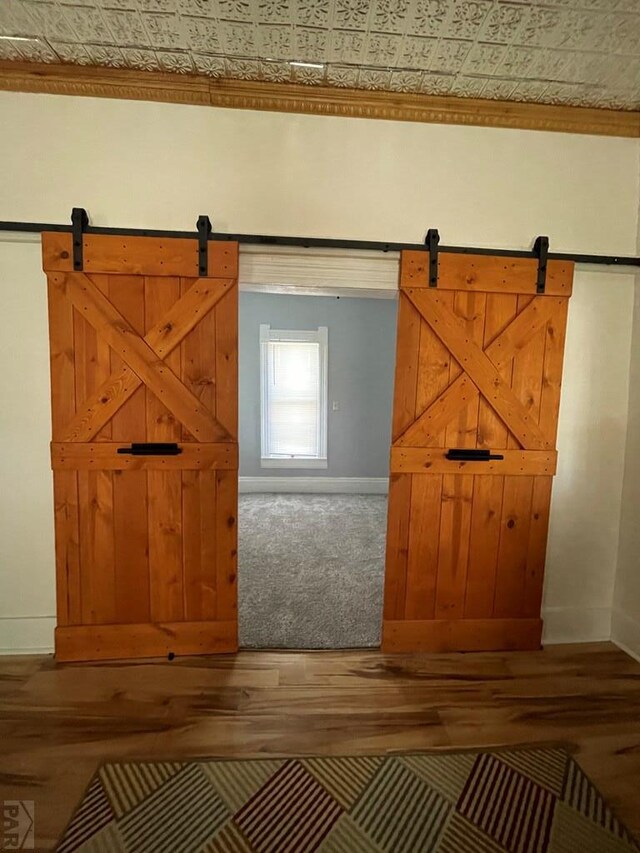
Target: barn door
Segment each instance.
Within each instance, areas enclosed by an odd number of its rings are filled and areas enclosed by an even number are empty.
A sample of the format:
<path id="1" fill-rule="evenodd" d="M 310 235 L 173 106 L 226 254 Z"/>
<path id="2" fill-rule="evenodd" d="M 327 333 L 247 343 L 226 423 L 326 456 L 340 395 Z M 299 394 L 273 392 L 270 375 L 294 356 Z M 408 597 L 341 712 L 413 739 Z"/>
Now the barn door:
<path id="1" fill-rule="evenodd" d="M 544 295 L 536 295 L 537 261 L 533 259 L 441 253 L 437 287 L 428 287 L 428 254 L 408 251 L 402 254 L 401 265 L 382 648 L 387 651 L 524 649 L 540 647 L 542 625 L 540 612 L 552 477 L 556 469 L 555 447 L 568 299 L 571 293 L 573 269 L 570 263 L 549 261 Z"/>
<path id="2" fill-rule="evenodd" d="M 43 260 L 48 279 L 53 427 L 52 456 L 55 504 L 57 595 L 56 657 L 62 661 L 235 651 L 237 647 L 236 558 L 237 462 L 237 243 L 209 242 L 208 277 L 199 277 L 197 239 L 84 235 L 82 271 L 74 271 L 71 234 L 47 233 L 43 235 Z"/>

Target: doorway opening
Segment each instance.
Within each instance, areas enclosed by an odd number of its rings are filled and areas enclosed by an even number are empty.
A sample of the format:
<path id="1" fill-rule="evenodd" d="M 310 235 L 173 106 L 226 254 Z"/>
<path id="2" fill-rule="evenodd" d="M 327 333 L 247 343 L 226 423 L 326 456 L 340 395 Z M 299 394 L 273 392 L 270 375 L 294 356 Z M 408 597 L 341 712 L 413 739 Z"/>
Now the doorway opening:
<path id="1" fill-rule="evenodd" d="M 388 482 L 395 353 L 397 299 L 393 290 L 375 292 L 325 288 L 282 288 L 274 287 L 258 292 L 241 288 L 239 314 L 239 443 L 240 447 L 238 585 L 240 647 L 251 648 L 327 649 L 380 647 L 381 638 Z"/>

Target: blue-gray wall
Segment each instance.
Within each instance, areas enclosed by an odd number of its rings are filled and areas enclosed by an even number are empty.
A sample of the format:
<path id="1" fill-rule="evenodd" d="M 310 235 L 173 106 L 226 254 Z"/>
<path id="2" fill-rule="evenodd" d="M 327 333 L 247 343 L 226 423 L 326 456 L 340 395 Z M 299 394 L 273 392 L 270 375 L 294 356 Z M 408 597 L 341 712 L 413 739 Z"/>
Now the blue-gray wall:
<path id="1" fill-rule="evenodd" d="M 240 476 L 277 476 L 388 477 L 395 350 L 397 304 L 395 300 L 284 295 L 240 292 L 239 366 L 239 406 Z M 259 325 L 266 322 L 274 329 L 315 329 L 319 326 L 328 326 L 328 469 L 260 468 L 260 404 Z M 338 401 L 339 411 L 332 412 L 332 401 Z"/>

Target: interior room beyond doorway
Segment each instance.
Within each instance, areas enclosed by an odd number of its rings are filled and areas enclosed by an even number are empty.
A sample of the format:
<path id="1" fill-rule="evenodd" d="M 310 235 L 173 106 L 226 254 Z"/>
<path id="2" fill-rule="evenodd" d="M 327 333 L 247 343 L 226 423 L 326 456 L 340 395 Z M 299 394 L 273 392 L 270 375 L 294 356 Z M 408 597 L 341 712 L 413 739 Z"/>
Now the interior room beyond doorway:
<path id="1" fill-rule="evenodd" d="M 397 301 L 393 298 L 352 297 L 339 290 L 312 295 L 304 288 L 302 294 L 241 291 L 239 349 L 240 435 L 239 556 L 238 578 L 240 646 L 253 648 L 359 648 L 380 646 L 390 440 Z"/>

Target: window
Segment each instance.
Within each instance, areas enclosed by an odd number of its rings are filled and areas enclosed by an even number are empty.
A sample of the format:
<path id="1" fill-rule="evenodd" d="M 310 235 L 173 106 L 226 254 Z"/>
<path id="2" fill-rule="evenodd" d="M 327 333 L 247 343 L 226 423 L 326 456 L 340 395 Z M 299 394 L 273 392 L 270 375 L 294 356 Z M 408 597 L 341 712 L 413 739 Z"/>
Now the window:
<path id="1" fill-rule="evenodd" d="M 292 331 L 274 330 L 268 325 L 260 325 L 261 381 L 262 467 L 276 467 L 327 468 L 327 355 L 328 327 L 320 327 L 315 331 Z"/>

